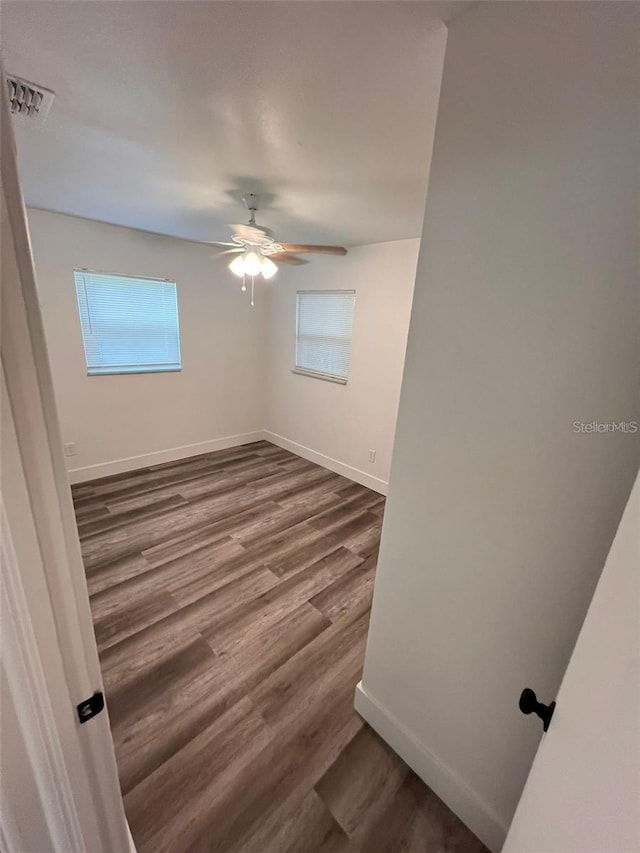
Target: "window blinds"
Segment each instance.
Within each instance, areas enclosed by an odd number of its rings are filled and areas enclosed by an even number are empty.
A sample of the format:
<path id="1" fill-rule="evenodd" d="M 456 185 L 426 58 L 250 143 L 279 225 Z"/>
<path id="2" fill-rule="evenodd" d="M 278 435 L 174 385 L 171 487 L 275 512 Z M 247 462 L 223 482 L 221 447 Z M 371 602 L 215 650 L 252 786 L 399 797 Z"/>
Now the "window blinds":
<path id="1" fill-rule="evenodd" d="M 349 372 L 355 298 L 355 291 L 350 290 L 332 291 L 298 291 L 297 298 L 296 370 L 320 376 L 346 382 Z"/>
<path id="2" fill-rule="evenodd" d="M 78 306 L 88 373 L 92 375 L 122 373 L 179 371 L 181 366 L 176 284 L 168 281 L 79 270 L 74 270 Z"/>

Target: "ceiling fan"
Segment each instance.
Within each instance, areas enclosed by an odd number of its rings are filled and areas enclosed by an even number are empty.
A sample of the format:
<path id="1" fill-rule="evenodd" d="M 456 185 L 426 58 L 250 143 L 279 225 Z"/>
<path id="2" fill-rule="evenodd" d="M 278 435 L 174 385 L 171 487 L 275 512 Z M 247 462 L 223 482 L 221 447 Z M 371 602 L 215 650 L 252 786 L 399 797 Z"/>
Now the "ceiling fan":
<path id="1" fill-rule="evenodd" d="M 252 277 L 252 298 L 251 303 L 253 306 L 253 278 L 260 275 L 265 279 L 270 279 L 277 271 L 279 262 L 299 266 L 309 262 L 298 255 L 311 253 L 331 255 L 347 255 L 347 249 L 341 246 L 283 243 L 275 241 L 268 228 L 256 225 L 255 216 L 258 209 L 259 195 L 252 193 L 243 195 L 243 201 L 250 214 L 249 224 L 232 224 L 233 233 L 230 242 L 213 241 L 211 245 L 220 247 L 222 251 L 218 253 L 218 257 L 230 254 L 236 255 L 229 264 L 230 271 L 243 280 L 242 291 L 246 290 L 246 276 Z"/>

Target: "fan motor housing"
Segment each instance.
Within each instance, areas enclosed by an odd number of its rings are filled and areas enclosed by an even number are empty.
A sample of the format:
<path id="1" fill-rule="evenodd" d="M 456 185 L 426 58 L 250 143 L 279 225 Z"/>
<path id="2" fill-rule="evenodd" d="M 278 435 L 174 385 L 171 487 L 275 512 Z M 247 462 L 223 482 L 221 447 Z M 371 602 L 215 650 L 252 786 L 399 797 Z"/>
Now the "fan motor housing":
<path id="1" fill-rule="evenodd" d="M 258 194 L 251 193 L 247 193 L 242 196 L 242 200 L 246 208 L 254 213 L 258 210 L 258 206 L 260 197 Z"/>

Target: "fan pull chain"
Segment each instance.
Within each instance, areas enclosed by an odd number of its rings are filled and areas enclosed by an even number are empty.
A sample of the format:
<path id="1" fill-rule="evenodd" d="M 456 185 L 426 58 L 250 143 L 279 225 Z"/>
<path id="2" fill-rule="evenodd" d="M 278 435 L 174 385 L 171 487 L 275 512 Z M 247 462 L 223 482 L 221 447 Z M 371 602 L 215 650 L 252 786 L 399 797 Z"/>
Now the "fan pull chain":
<path id="1" fill-rule="evenodd" d="M 254 277 L 252 274 L 251 279 L 251 306 L 254 307 Z"/>
<path id="2" fill-rule="evenodd" d="M 245 275 L 243 271 L 242 282 L 241 291 L 243 292 L 247 292 L 246 291 Z"/>

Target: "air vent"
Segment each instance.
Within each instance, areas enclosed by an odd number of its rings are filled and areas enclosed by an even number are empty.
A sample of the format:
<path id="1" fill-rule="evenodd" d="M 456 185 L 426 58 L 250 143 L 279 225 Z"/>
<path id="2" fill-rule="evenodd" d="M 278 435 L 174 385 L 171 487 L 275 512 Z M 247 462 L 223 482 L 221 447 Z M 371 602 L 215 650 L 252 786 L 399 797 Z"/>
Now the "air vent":
<path id="1" fill-rule="evenodd" d="M 54 93 L 38 85 L 9 74 L 7 80 L 11 113 L 41 124 L 44 122 L 54 98 Z"/>

